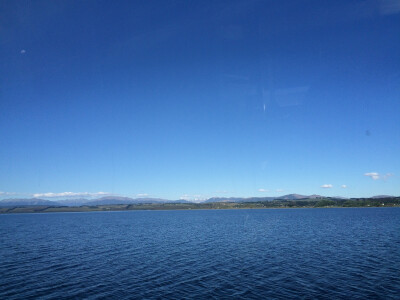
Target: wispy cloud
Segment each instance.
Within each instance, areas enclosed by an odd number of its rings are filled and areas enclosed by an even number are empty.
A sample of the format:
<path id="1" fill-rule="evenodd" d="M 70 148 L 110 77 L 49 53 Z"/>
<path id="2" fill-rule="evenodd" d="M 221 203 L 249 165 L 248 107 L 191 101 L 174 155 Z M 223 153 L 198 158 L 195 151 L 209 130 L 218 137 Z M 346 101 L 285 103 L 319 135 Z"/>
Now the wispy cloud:
<path id="1" fill-rule="evenodd" d="M 366 173 L 363 175 L 371 178 L 374 180 L 378 180 L 380 177 L 379 173 L 375 172 L 368 172 L 370 173 Z"/>
<path id="2" fill-rule="evenodd" d="M 366 173 L 363 175 L 371 178 L 374 180 L 376 180 L 381 179 L 386 180 L 391 177 L 395 175 L 392 173 L 387 173 L 384 175 L 380 175 L 379 173 L 375 172 L 368 172 L 370 173 Z"/>
<path id="3" fill-rule="evenodd" d="M 99 196 L 110 195 L 110 193 L 104 192 L 97 192 L 93 193 L 87 192 L 68 192 L 54 193 L 50 192 L 48 193 L 39 193 L 33 194 L 33 197 L 36 198 L 42 197 L 43 198 L 48 198 L 67 197 L 90 197 Z"/>
<path id="4" fill-rule="evenodd" d="M 284 192 L 284 189 L 277 189 L 276 192 Z"/>
<path id="5" fill-rule="evenodd" d="M 385 180 L 392 176 L 394 176 L 394 174 L 392 173 L 388 173 L 384 175 L 383 178 Z"/>
<path id="6" fill-rule="evenodd" d="M 341 185 L 341 188 L 347 188 L 347 185 Z"/>
<path id="7" fill-rule="evenodd" d="M 4 196 L 17 195 L 17 193 L 13 192 L 6 192 L 0 191 L 0 196 Z"/>
<path id="8" fill-rule="evenodd" d="M 331 188 L 334 186 L 331 184 L 324 184 L 320 187 L 323 188 Z"/>
<path id="9" fill-rule="evenodd" d="M 260 192 L 269 192 L 269 190 L 261 188 L 257 190 Z"/>
<path id="10" fill-rule="evenodd" d="M 146 193 L 145 193 L 140 193 L 135 196 L 137 197 L 146 197 L 150 195 Z"/>

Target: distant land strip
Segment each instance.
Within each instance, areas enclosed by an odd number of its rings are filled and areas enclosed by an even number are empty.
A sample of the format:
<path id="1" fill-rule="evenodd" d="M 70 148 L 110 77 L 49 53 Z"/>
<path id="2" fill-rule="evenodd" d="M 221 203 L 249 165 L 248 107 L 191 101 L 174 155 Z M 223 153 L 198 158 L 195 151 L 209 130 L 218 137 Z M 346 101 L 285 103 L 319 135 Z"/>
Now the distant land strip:
<path id="1" fill-rule="evenodd" d="M 64 212 L 83 212 L 106 211 L 152 210 L 185 210 L 208 209 L 261 209 L 284 208 L 322 208 L 377 207 L 400 207 L 400 197 L 368 198 L 362 198 L 340 199 L 327 197 L 327 198 L 291 200 L 278 200 L 266 201 L 244 202 L 231 202 L 227 201 L 223 202 L 183 203 L 146 203 L 124 204 L 91 205 L 73 206 L 55 206 L 39 205 L 0 207 L 0 214 L 25 213 L 41 213 Z"/>

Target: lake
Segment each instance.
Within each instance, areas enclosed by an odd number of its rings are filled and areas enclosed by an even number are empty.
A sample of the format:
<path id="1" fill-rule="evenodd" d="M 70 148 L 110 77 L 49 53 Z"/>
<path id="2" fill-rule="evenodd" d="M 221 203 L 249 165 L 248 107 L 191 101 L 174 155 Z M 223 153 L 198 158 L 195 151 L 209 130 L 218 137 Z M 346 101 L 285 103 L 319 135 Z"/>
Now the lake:
<path id="1" fill-rule="evenodd" d="M 104 298 L 161 299 L 213 298 L 260 299 L 316 298 L 335 299 L 400 299 L 400 208 L 333 208 L 327 209 L 201 210 L 171 211 L 142 211 L 0 215 L 0 299 L 22 299 L 31 298 L 52 299 L 75 298 L 98 299 Z"/>

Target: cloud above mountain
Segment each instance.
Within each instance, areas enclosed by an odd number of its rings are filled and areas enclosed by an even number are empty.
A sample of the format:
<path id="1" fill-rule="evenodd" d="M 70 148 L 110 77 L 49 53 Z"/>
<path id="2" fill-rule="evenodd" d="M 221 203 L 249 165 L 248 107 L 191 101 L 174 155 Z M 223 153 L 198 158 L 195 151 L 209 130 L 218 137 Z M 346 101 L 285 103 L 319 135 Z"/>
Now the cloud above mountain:
<path id="1" fill-rule="evenodd" d="M 331 184 L 324 184 L 320 187 L 323 188 L 331 188 L 334 186 Z"/>
<path id="2" fill-rule="evenodd" d="M 147 197 L 150 195 L 146 193 L 140 193 L 135 195 L 137 196 L 135 197 Z"/>
<path id="3" fill-rule="evenodd" d="M 17 194 L 13 192 L 8 192 L 0 191 L 0 196 L 4 196 L 15 195 Z"/>
<path id="4" fill-rule="evenodd" d="M 33 194 L 33 197 L 36 198 L 49 198 L 68 197 L 92 197 L 101 196 L 110 195 L 110 193 L 104 192 L 97 192 L 93 193 L 87 192 L 67 192 L 55 193 L 49 192 L 47 193 L 37 193 Z"/>

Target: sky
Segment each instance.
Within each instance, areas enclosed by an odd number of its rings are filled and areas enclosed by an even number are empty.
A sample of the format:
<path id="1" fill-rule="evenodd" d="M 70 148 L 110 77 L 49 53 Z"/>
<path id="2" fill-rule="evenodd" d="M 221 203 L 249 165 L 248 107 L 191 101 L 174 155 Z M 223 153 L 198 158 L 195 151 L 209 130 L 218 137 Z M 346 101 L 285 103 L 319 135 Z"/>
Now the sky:
<path id="1" fill-rule="evenodd" d="M 0 199 L 36 197 L 52 199 L 112 195 L 198 200 L 213 197 L 268 197 L 293 193 L 351 197 L 368 197 L 376 195 L 400 195 L 400 2 L 395 0 L 335 1 L 155 1 L 0 1 Z"/>

